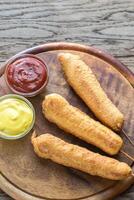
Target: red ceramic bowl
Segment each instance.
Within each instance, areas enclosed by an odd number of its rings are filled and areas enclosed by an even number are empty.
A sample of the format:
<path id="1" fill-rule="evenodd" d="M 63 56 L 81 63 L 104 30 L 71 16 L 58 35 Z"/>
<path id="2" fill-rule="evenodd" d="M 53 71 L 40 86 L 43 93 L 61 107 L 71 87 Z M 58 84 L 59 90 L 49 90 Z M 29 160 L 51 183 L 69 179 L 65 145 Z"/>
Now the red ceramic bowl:
<path id="1" fill-rule="evenodd" d="M 8 61 L 6 65 L 5 76 L 5 77 L 7 84 L 11 90 L 11 91 L 15 93 L 26 97 L 30 97 L 35 96 L 43 91 L 46 86 L 48 82 L 49 75 L 48 68 L 44 61 L 38 57 L 32 54 L 22 54 L 22 55 L 15 57 Z"/>

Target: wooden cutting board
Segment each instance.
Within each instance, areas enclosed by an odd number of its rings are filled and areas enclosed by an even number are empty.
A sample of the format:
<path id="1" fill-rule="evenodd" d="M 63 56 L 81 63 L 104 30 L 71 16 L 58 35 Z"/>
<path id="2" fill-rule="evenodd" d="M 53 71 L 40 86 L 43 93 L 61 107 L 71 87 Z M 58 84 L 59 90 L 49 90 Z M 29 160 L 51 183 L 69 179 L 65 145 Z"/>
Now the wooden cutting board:
<path id="1" fill-rule="evenodd" d="M 35 155 L 30 141 L 31 133 L 30 133 L 25 137 L 15 141 L 0 140 L 0 188 L 3 190 L 16 200 L 31 200 L 52 199 L 63 200 L 61 199 L 71 200 L 75 199 L 94 200 L 107 200 L 112 198 L 127 189 L 130 185 L 134 183 L 134 177 L 130 177 L 122 181 L 112 181 L 87 175 L 76 170 L 70 169 L 47 160 L 40 159 Z M 90 110 L 87 107 L 71 88 L 66 81 L 60 65 L 57 59 L 57 54 L 60 52 L 71 52 L 75 54 L 79 54 L 84 61 L 91 67 L 101 85 L 109 97 L 123 113 L 125 117 L 125 122 L 123 128 L 127 134 L 127 138 L 122 132 L 120 134 L 124 141 L 124 145 L 123 150 L 133 157 L 134 153 L 134 146 L 131 144 L 134 143 L 134 136 L 133 132 L 134 128 L 134 74 L 130 71 L 122 64 L 117 60 L 111 56 L 95 48 L 71 43 L 49 43 L 51 44 L 46 44 L 30 49 L 24 51 L 18 54 L 26 53 L 35 54 L 43 59 L 48 65 L 50 73 L 49 82 L 45 91 L 40 95 L 29 99 L 33 104 L 36 111 L 36 119 L 35 128 L 39 134 L 49 132 L 71 143 L 78 144 L 96 152 L 104 153 L 92 146 L 83 142 L 59 129 L 57 126 L 47 121 L 42 115 L 41 106 L 42 101 L 46 94 L 49 94 L 54 92 L 62 95 L 73 105 L 79 108 L 91 116 L 94 117 Z M 0 71 L 0 95 L 11 93 L 5 83 L 3 72 L 4 74 L 5 64 Z M 126 162 L 134 168 L 133 162 L 121 153 L 115 158 Z"/>

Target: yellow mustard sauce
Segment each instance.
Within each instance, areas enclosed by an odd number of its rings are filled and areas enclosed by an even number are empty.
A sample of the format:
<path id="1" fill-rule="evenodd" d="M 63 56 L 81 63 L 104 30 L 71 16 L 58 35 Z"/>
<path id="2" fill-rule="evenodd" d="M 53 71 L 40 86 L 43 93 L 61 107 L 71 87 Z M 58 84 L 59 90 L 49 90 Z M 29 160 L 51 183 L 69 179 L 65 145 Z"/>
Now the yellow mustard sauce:
<path id="1" fill-rule="evenodd" d="M 27 130 L 31 126 L 33 119 L 33 111 L 26 102 L 20 99 L 16 98 L 7 98 L 9 99 L 4 99 L 1 101 L 0 102 L 0 134 L 12 136 L 18 135 L 22 133 Z"/>

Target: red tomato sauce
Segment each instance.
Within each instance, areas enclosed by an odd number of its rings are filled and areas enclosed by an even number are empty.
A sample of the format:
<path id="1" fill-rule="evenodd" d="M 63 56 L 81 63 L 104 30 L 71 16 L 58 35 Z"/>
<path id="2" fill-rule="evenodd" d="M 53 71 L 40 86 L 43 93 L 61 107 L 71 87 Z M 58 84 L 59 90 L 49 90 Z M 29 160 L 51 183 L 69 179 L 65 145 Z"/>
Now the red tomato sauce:
<path id="1" fill-rule="evenodd" d="M 29 57 L 20 58 L 16 60 L 8 66 L 7 71 L 7 80 L 11 87 L 15 90 L 19 92 L 26 93 L 31 93 L 36 91 L 40 89 L 43 85 L 47 79 L 47 72 L 45 64 L 38 59 L 29 56 Z"/>

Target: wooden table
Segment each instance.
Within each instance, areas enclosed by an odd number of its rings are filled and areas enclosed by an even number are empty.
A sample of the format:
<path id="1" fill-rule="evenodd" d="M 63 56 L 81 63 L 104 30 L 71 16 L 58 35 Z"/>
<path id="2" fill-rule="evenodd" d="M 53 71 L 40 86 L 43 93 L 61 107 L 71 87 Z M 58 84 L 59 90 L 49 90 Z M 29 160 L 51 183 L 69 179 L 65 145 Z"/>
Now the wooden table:
<path id="1" fill-rule="evenodd" d="M 111 53 L 133 71 L 134 71 L 134 0 L 124 0 L 120 1 L 114 0 L 77 0 L 56 0 L 58 1 L 50 0 L 0 0 L 0 64 L 1 64 L 13 55 L 22 50 L 31 47 L 48 42 L 63 41 L 80 43 L 95 46 Z M 130 200 L 134 199 L 134 186 L 119 197 L 115 200 Z M 2 192 L 0 192 L 0 200 L 9 200 L 12 199 Z"/>

